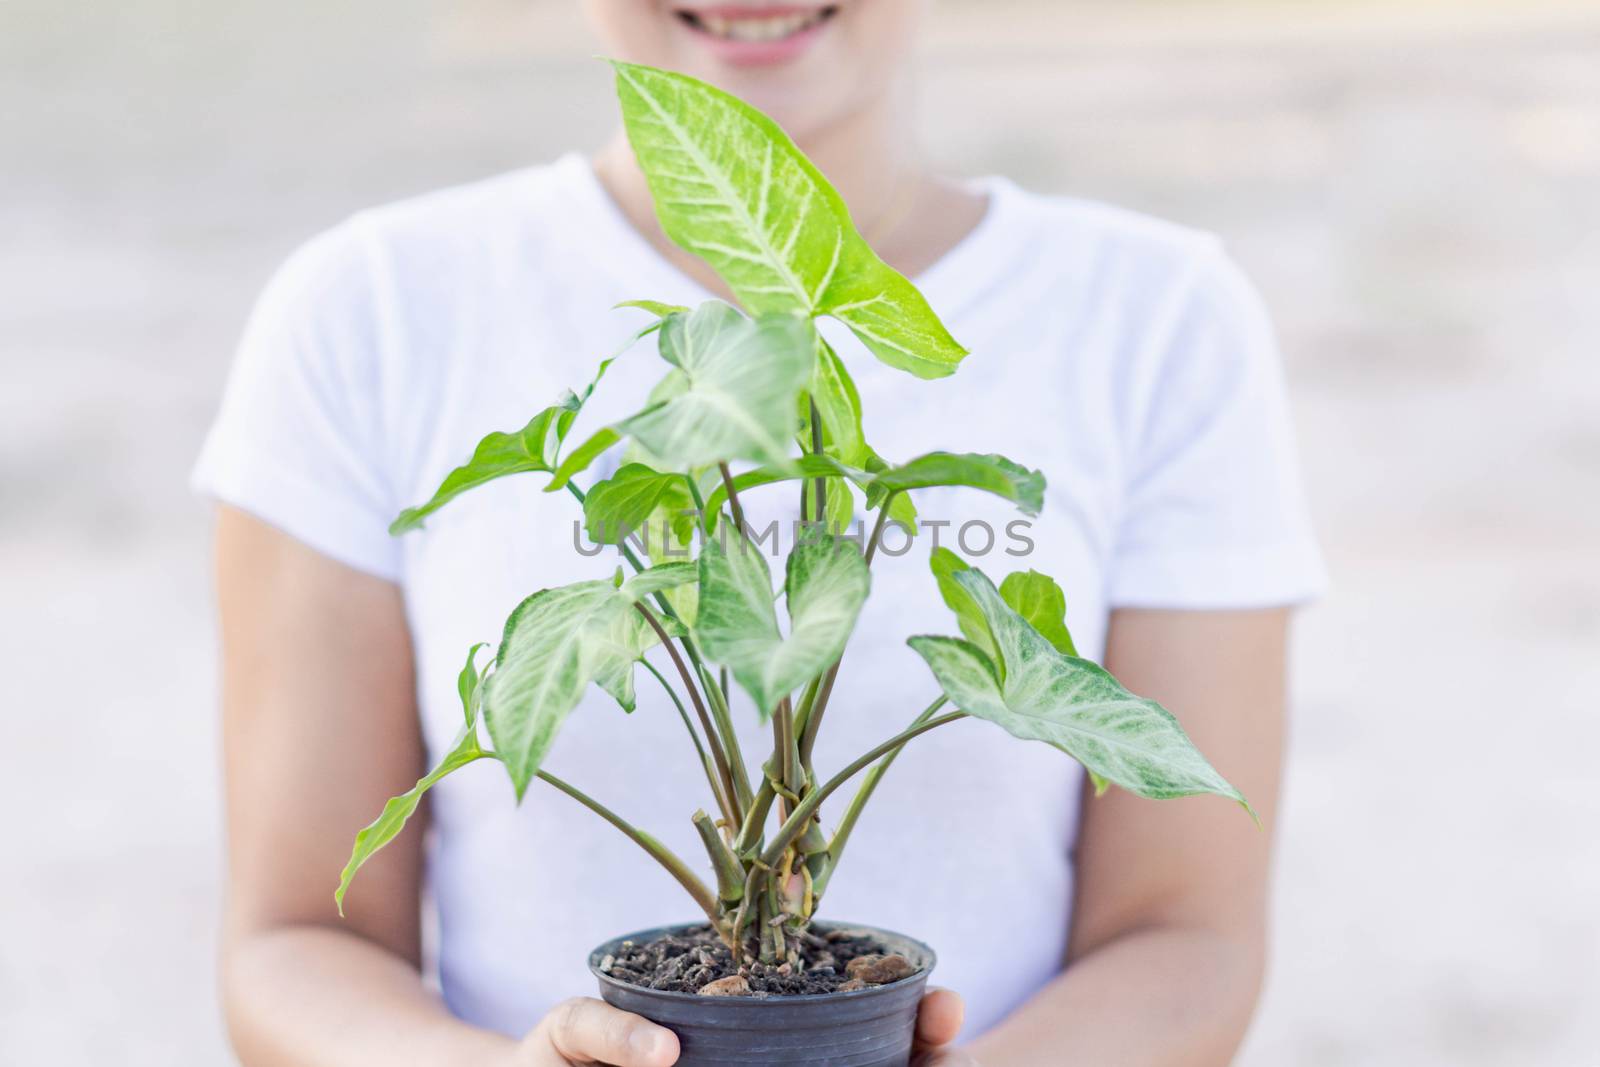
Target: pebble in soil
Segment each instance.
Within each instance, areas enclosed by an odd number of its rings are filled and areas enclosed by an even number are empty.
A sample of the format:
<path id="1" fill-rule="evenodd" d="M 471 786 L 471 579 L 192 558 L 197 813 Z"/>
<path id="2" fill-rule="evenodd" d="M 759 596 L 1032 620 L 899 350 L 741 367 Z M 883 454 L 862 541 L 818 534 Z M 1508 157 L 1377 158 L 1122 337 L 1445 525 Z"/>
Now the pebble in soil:
<path id="1" fill-rule="evenodd" d="M 773 965 L 751 960 L 739 965 L 708 924 L 642 942 L 626 942 L 600 962 L 601 972 L 634 985 L 655 990 L 695 993 L 710 996 L 772 996 L 818 994 L 853 990 L 899 980 L 915 973 L 916 967 L 902 956 L 890 953 L 885 945 L 870 933 L 846 928 L 807 931 L 792 942 L 795 947 L 791 960 Z"/>

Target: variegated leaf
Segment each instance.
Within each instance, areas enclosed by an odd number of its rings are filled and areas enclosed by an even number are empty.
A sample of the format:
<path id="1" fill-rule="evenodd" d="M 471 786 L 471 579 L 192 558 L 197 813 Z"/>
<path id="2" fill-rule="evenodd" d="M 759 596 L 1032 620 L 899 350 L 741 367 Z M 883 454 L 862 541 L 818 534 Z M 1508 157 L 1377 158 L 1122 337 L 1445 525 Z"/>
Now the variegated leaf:
<path id="1" fill-rule="evenodd" d="M 1134 696 L 1098 664 L 1061 653 L 1000 598 L 999 592 L 979 570 L 967 569 L 954 577 L 974 599 L 988 622 L 1005 667 L 1003 683 L 997 665 L 971 642 L 947 637 L 913 637 L 909 643 L 926 660 L 947 696 L 964 712 L 994 722 L 1017 737 L 1048 742 L 1078 760 L 1091 773 L 1143 797 L 1162 799 L 1198 794 L 1217 794 L 1247 805 L 1243 797 L 1200 754 L 1171 713 L 1153 701 Z"/>
<path id="2" fill-rule="evenodd" d="M 797 425 L 795 398 L 808 381 L 811 365 L 811 325 L 787 314 L 751 320 L 726 303 L 710 300 L 688 315 L 673 315 L 661 332 L 661 355 L 676 368 L 669 378 L 674 385 L 647 408 L 617 425 L 618 430 L 631 436 L 663 465 L 693 468 L 741 458 L 781 464 L 791 449 Z"/>
<path id="3" fill-rule="evenodd" d="M 613 64 L 624 123 L 636 156 L 649 184 L 663 229 L 674 242 L 708 262 L 751 313 L 826 314 L 841 319 L 884 362 L 927 379 L 951 374 L 965 354 L 912 284 L 881 261 L 855 229 L 841 197 L 775 122 L 735 97 L 693 78 L 653 68 L 618 62 Z"/>
<path id="4" fill-rule="evenodd" d="M 856 545 L 848 540 L 823 537 L 803 541 L 788 556 L 786 598 L 791 620 L 790 635 L 785 639 L 778 627 L 769 571 L 760 550 L 741 538 L 726 550 L 715 540 L 708 542 L 700 556 L 700 596 L 695 636 L 704 653 L 715 662 L 727 666 L 741 686 L 750 693 L 762 717 L 769 715 L 783 697 L 822 673 L 840 657 L 868 593 L 871 577 Z"/>

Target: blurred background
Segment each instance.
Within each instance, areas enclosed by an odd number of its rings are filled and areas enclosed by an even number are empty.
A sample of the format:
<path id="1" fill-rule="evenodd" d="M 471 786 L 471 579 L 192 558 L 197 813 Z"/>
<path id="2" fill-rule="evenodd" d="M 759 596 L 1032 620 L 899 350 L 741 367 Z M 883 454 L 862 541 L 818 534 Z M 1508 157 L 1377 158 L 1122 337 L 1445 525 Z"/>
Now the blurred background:
<path id="1" fill-rule="evenodd" d="M 1039 190 L 1100 197 L 1220 232 L 1266 292 L 1281 327 L 1311 493 L 1336 585 L 1298 627 L 1295 714 L 1270 987 L 1242 1062 L 1247 1065 L 1594 1065 L 1600 1058 L 1600 425 L 1600 4 L 1589 2 L 944 0 L 926 44 L 924 111 L 932 151 L 958 173 L 1004 172 Z M 59 1067 L 228 1064 L 211 972 L 221 863 L 206 508 L 184 486 L 248 305 L 274 265 L 298 242 L 357 208 L 597 145 L 614 122 L 609 86 L 571 0 L 354 0 L 316 5 L 204 0 L 8 0 L 0 9 L 0 639 L 6 665 L 0 802 L 0 1064 Z"/>

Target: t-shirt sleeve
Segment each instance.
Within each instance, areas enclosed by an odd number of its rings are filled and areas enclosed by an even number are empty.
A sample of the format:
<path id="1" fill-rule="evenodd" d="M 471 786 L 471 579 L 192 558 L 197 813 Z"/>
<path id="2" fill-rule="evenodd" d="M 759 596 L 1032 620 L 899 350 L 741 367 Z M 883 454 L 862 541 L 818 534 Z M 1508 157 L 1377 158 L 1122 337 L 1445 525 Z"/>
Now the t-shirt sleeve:
<path id="1" fill-rule="evenodd" d="M 1127 449 L 1127 481 L 1108 577 L 1109 606 L 1191 609 L 1237 609 L 1290 605 L 1313 599 L 1325 588 L 1325 573 L 1304 500 L 1277 344 L 1259 295 L 1217 245 L 1209 242 L 1199 255 L 1138 386 Z"/>
<path id="2" fill-rule="evenodd" d="M 401 568 L 398 548 L 386 530 L 396 510 L 383 462 L 381 352 L 370 259 L 358 222 L 350 222 L 307 243 L 280 268 L 256 303 L 238 348 L 219 413 L 209 432 L 190 481 L 196 491 L 255 515 L 338 562 L 389 580 L 397 580 Z"/>

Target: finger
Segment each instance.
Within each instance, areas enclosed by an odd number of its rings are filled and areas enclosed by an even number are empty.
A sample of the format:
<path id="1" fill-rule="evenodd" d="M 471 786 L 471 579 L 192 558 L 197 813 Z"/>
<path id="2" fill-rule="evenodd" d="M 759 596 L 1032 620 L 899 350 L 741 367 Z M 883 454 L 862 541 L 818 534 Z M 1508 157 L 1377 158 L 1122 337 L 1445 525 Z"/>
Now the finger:
<path id="1" fill-rule="evenodd" d="M 935 988 L 928 991 L 920 1003 L 916 1026 L 916 1040 L 919 1048 L 934 1048 L 953 1042 L 959 1033 L 964 1017 L 964 1003 L 959 995 L 948 989 Z"/>
<path id="2" fill-rule="evenodd" d="M 618 1067 L 669 1067 L 678 1060 L 679 1046 L 676 1034 L 637 1015 L 622 1011 L 594 998 L 573 998 L 557 1006 L 547 1017 L 547 1035 L 552 1046 L 565 1059 L 585 1063 L 598 1061 Z"/>

